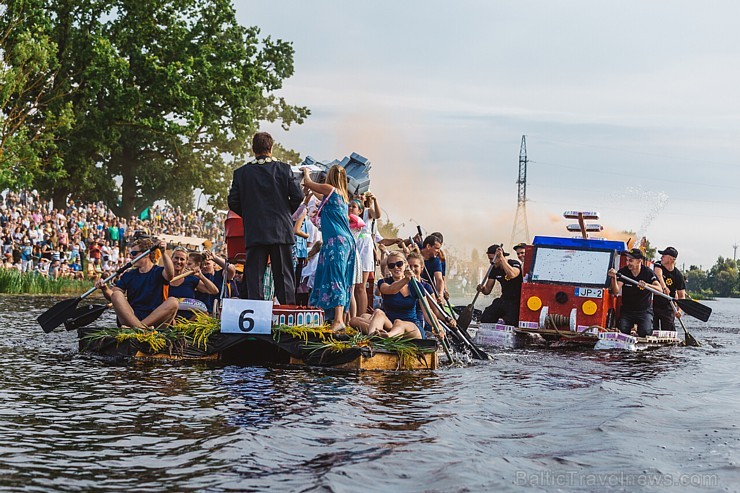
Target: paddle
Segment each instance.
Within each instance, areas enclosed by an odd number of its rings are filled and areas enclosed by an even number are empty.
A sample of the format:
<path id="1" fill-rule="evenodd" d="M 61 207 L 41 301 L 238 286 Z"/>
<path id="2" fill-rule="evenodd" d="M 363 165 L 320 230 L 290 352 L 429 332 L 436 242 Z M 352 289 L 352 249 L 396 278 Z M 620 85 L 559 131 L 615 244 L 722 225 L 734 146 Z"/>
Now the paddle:
<path id="1" fill-rule="evenodd" d="M 71 331 L 89 325 L 100 317 L 102 313 L 106 311 L 113 304 L 106 304 L 104 305 L 96 304 L 81 307 L 77 307 L 75 314 L 64 322 L 64 326 L 67 331 Z"/>
<path id="2" fill-rule="evenodd" d="M 421 289 L 416 280 L 412 277 L 409 282 L 410 285 L 414 291 L 421 305 L 422 309 L 426 314 L 431 324 L 434 333 L 437 337 L 450 363 L 454 363 L 454 360 L 448 346 L 446 339 L 440 336 L 441 332 L 436 319 L 431 312 L 431 310 L 425 298 L 422 294 Z"/>
<path id="3" fill-rule="evenodd" d="M 178 275 L 173 277 L 169 282 L 170 284 L 175 281 L 182 279 L 189 276 L 193 274 L 193 270 L 186 270 L 182 272 L 182 273 Z"/>
<path id="4" fill-rule="evenodd" d="M 712 312 L 712 309 L 693 300 L 688 298 L 682 299 L 677 299 L 672 297 L 653 287 L 646 285 L 645 288 L 657 295 L 672 301 L 676 304 L 687 314 L 704 322 L 707 322 Z M 617 274 L 617 278 L 635 285 L 639 285 L 639 282 L 633 279 L 618 273 Z"/>
<path id="5" fill-rule="evenodd" d="M 475 345 L 470 339 L 468 334 L 458 329 L 458 327 L 454 327 L 443 323 L 442 325 L 461 342 L 463 346 L 469 349 L 473 358 L 475 359 L 486 360 L 490 359 L 490 355 Z M 431 298 L 429 299 L 438 310 L 443 313 L 442 308 L 434 301 Z"/>
<path id="6" fill-rule="evenodd" d="M 687 330 L 685 325 L 683 321 L 678 312 L 678 308 L 675 303 L 671 300 L 671 306 L 673 307 L 676 317 L 679 321 L 684 331 L 685 335 L 684 342 L 686 346 L 692 346 L 697 347 L 701 345 Z"/>
<path id="7" fill-rule="evenodd" d="M 76 313 L 77 306 L 81 300 L 86 298 L 99 288 L 94 286 L 77 298 L 60 301 L 38 317 L 37 321 L 41 326 L 45 333 L 49 333 L 55 328 L 67 321 L 67 319 L 74 317 Z M 132 260 L 128 262 L 104 280 L 103 283 L 107 283 L 131 267 L 136 262 L 150 253 L 153 248 L 150 248 Z"/>
<path id="8" fill-rule="evenodd" d="M 461 331 L 466 332 L 471 322 L 474 310 L 474 306 L 479 295 L 480 295 L 480 291 L 477 291 L 471 303 L 465 307 L 458 317 L 457 324 Z M 491 263 L 483 281 L 479 284 L 483 285 L 487 280 L 491 273 L 494 267 L 494 263 L 496 260 L 495 256 Z"/>
<path id="9" fill-rule="evenodd" d="M 460 323 L 459 317 L 455 320 L 455 312 L 450 305 L 450 300 L 445 300 L 450 311 L 450 315 L 457 323 L 457 327 L 451 327 L 450 333 L 458 340 L 460 341 L 462 347 L 469 348 L 474 358 L 479 359 L 489 359 L 490 357 L 487 353 L 476 346 L 470 339 L 470 335 L 465 330 L 458 330 Z M 430 297 L 431 301 L 440 313 L 445 313 L 445 310 L 435 301 Z M 428 284 L 432 286 L 432 290 L 437 298 L 441 297 L 433 281 Z M 424 264 L 424 271 L 431 280 L 432 277 Z"/>

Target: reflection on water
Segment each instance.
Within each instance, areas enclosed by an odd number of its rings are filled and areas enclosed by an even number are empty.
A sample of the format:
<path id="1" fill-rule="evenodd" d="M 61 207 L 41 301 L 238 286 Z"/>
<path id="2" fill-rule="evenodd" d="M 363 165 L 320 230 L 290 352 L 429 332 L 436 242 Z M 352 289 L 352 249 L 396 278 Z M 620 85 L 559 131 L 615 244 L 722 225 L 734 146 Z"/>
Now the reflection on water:
<path id="1" fill-rule="evenodd" d="M 693 490 L 737 490 L 740 398 L 737 366 L 740 301 L 718 300 L 709 324 L 689 320 L 689 330 L 705 344 L 698 348 L 665 348 L 643 353 L 602 352 L 530 349 L 493 351 L 493 361 L 432 372 L 410 373 L 342 373 L 318 369 L 258 368 L 193 364 L 113 363 L 78 354 L 75 334 L 59 332 L 44 335 L 34 320 L 53 300 L 28 297 L 4 297 L 0 299 L 0 401 L 0 484 L 4 490 L 165 491 L 263 491 L 268 488 L 282 491 L 519 491 L 522 486 L 536 486 L 546 491 L 640 490 L 626 485 L 627 478 L 598 489 L 585 483 L 587 475 L 627 474 L 629 478 L 698 475 L 703 482 Z M 648 490 L 677 491 L 663 483 Z"/>

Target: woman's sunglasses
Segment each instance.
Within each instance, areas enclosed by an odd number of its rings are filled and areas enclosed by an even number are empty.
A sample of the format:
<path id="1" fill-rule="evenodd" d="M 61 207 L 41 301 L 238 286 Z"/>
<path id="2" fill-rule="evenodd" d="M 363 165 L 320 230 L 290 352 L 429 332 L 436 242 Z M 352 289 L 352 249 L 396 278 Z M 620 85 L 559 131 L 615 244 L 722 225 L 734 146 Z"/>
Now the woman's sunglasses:
<path id="1" fill-rule="evenodd" d="M 404 261 L 400 261 L 393 263 L 389 263 L 387 264 L 389 269 L 396 268 L 400 268 L 404 265 Z"/>

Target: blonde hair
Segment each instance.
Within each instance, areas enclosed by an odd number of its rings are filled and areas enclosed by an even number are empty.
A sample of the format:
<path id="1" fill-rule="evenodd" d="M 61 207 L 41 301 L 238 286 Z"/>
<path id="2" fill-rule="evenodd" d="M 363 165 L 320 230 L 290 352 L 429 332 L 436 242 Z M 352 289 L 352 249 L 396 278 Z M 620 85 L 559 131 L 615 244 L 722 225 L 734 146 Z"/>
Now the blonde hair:
<path id="1" fill-rule="evenodd" d="M 393 257 L 397 257 L 404 261 L 405 263 L 407 262 L 407 258 L 402 251 L 395 250 L 390 252 L 389 253 L 386 257 L 386 264 L 390 258 Z"/>
<path id="2" fill-rule="evenodd" d="M 335 188 L 337 193 L 341 195 L 346 203 L 349 203 L 349 197 L 347 185 L 347 177 L 345 168 L 338 165 L 333 165 L 328 172 L 325 183 L 329 184 Z"/>

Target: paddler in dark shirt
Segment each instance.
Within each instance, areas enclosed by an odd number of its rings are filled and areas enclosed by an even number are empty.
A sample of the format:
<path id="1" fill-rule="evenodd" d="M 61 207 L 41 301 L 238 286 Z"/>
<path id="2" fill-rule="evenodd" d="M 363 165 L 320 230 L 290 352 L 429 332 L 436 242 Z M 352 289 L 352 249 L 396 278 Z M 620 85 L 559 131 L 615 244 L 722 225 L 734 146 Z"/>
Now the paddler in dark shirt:
<path id="1" fill-rule="evenodd" d="M 507 325 L 518 326 L 522 279 L 522 266 L 518 260 L 504 258 L 510 254 L 504 252 L 502 245 L 495 244 L 488 247 L 487 254 L 489 260 L 493 263 L 493 267 L 485 283 L 477 286 L 477 290 L 486 295 L 490 294 L 497 280 L 501 284 L 502 296 L 494 300 L 492 304 L 483 311 L 480 322 L 487 323 L 496 323 L 501 317 Z"/>
<path id="2" fill-rule="evenodd" d="M 643 265 L 644 255 L 638 247 L 623 253 L 627 258 L 627 265 L 617 272 L 614 268 L 609 269 L 607 274 L 611 279 L 610 289 L 613 296 L 622 296 L 622 301 L 618 326 L 621 333 L 630 334 L 633 326 L 637 323 L 637 333 L 639 337 L 651 336 L 653 328 L 652 292 L 644 288 L 647 284 L 659 290 L 661 287 L 653 271 L 649 268 Z M 617 279 L 617 273 L 628 278 L 638 281 L 639 285 L 628 283 Z"/>
<path id="3" fill-rule="evenodd" d="M 661 255 L 661 260 L 655 263 L 654 267 L 654 271 L 664 293 L 676 299 L 686 299 L 686 286 L 684 276 L 675 266 L 678 253 L 677 249 L 673 247 L 667 247 L 666 249 L 657 252 Z M 654 315 L 653 320 L 653 329 L 675 331 L 675 316 L 681 316 L 680 311 L 676 312 L 672 302 L 662 297 L 654 297 L 653 304 Z"/>
<path id="4" fill-rule="evenodd" d="M 96 284 L 107 299 L 111 301 L 121 326 L 142 328 L 155 326 L 172 321 L 177 311 L 178 305 L 178 300 L 174 298 L 165 299 L 163 287 L 168 281 L 174 277 L 174 268 L 171 260 L 165 249 L 165 242 L 157 240 L 155 244 L 149 239 L 141 239 L 134 242 L 128 253 L 133 258 L 152 247 L 156 247 L 150 254 L 140 259 L 133 264 L 133 268 L 123 274 L 112 289 L 100 279 Z M 155 265 L 160 251 L 164 266 Z"/>

